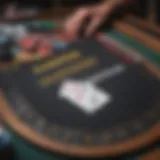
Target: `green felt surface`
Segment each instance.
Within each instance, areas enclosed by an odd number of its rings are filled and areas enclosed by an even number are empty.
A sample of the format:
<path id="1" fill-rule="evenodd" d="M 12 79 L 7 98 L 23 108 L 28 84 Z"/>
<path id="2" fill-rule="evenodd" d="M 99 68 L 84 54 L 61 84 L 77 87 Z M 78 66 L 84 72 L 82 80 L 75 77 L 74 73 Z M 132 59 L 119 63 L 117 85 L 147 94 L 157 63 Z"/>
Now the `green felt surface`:
<path id="1" fill-rule="evenodd" d="M 148 47 L 143 44 L 138 42 L 134 39 L 130 37 L 129 36 L 114 30 L 113 30 L 109 32 L 106 32 L 106 34 L 112 37 L 128 46 L 136 50 L 140 53 L 145 57 L 147 58 L 153 63 L 159 66 L 160 66 L 160 53 L 159 55 L 152 49 Z"/>
<path id="2" fill-rule="evenodd" d="M 12 139 L 17 155 L 17 160 L 65 160 L 63 159 L 68 160 L 64 158 L 57 157 L 54 155 L 38 148 L 39 147 L 35 146 L 28 142 L 24 140 L 14 133 L 10 131 L 9 131 L 12 137 L 13 137 Z M 159 67 L 160 63 L 160 56 L 155 52 L 151 49 L 147 47 L 133 39 L 125 35 L 114 30 L 111 30 L 111 31 L 104 33 L 126 44 L 132 48 L 134 48 L 143 55 L 149 59 L 150 59 L 150 61 L 158 65 Z M 122 158 L 124 159 L 117 159 L 120 160 L 136 160 L 138 155 L 136 154 L 132 154 L 132 156 L 127 157 L 129 156 Z M 107 160 L 107 158 L 105 159 Z"/>

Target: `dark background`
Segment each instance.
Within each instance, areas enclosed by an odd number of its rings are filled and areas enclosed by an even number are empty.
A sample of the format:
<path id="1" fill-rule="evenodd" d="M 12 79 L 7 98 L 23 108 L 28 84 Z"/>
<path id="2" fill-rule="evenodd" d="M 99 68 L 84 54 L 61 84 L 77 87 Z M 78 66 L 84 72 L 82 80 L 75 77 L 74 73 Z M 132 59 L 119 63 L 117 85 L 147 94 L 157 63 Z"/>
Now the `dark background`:
<path id="1" fill-rule="evenodd" d="M 12 2 L 17 2 L 20 7 L 23 6 L 34 6 L 38 7 L 45 8 L 53 6 L 69 6 L 73 5 L 75 6 L 94 3 L 102 1 L 100 0 L 1 0 L 1 5 L 5 4 L 9 2 L 14 3 Z M 130 0 L 134 2 L 132 3 L 134 4 L 130 5 L 129 10 L 131 11 L 138 16 L 144 18 L 148 17 L 149 13 L 149 0 L 132 0 Z M 157 18 L 156 18 L 160 23 L 160 1 L 158 0 L 150 0 L 156 2 L 154 8 Z"/>

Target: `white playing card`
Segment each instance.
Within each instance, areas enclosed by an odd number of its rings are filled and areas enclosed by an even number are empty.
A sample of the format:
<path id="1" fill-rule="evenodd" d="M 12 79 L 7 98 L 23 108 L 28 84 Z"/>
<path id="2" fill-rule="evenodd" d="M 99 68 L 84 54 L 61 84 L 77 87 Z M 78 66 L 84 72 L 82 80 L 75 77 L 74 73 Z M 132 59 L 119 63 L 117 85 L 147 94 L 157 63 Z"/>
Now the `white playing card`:
<path id="1" fill-rule="evenodd" d="M 75 106 L 84 111 L 85 113 L 92 114 L 103 108 L 105 106 L 110 103 L 111 99 L 111 96 L 107 93 L 101 90 L 92 84 L 88 82 L 82 81 L 67 81 L 63 83 L 61 88 L 60 89 L 59 96 L 62 97 L 71 103 Z"/>

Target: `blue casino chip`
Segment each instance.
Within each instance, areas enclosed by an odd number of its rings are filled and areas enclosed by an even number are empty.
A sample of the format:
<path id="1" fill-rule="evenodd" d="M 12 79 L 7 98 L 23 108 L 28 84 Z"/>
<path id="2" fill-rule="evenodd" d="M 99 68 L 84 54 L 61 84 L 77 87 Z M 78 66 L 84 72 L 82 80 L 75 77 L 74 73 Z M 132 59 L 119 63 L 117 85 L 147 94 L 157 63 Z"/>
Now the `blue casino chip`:
<path id="1" fill-rule="evenodd" d="M 12 46 L 11 52 L 12 56 L 16 57 L 20 52 L 20 48 L 18 46 L 14 46 L 13 48 Z"/>
<path id="2" fill-rule="evenodd" d="M 54 39 L 53 44 L 53 48 L 56 49 L 61 49 L 62 50 L 67 48 L 68 47 L 68 43 L 58 39 Z"/>
<path id="3" fill-rule="evenodd" d="M 3 148 L 10 144 L 11 140 L 11 138 L 8 132 L 2 127 L 0 127 L 0 148 Z"/>
<path id="4" fill-rule="evenodd" d="M 0 34 L 0 45 L 2 45 L 6 43 L 9 39 L 8 36 L 4 34 Z"/>

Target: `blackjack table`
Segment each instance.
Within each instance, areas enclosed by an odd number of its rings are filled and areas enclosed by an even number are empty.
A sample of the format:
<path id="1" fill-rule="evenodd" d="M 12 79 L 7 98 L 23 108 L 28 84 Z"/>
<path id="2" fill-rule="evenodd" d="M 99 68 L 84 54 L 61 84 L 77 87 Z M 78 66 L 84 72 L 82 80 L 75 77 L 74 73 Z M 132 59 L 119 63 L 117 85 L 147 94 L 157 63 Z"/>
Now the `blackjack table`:
<path id="1" fill-rule="evenodd" d="M 1 59 L 0 80 L 1 94 L 0 99 L 1 115 L 5 125 L 12 138 L 13 145 L 16 153 L 17 159 L 22 160 L 53 160 L 94 159 L 141 160 L 160 160 L 160 154 L 159 146 L 160 130 L 160 72 L 159 68 L 160 64 L 160 28 L 148 21 L 139 19 L 131 15 L 124 17 L 124 19 L 115 21 L 111 28 L 100 31 L 91 37 L 81 37 L 77 39 L 64 36 L 63 31 L 63 22 L 64 16 L 55 16 L 55 20 L 49 21 L 45 19 L 48 16 L 44 15 L 41 21 L 27 21 L 27 25 L 30 24 L 31 28 L 31 35 L 35 34 L 39 28 L 38 35 L 43 32 L 43 38 L 49 37 L 47 44 L 52 43 L 48 52 L 42 52 L 44 48 L 36 49 L 32 45 L 24 51 L 24 41 L 20 41 L 21 48 L 16 49 L 18 56 L 13 60 L 15 53 L 15 45 L 11 60 Z M 13 24 L 20 24 L 26 26 L 25 22 L 17 22 Z M 43 43 L 33 43 L 42 45 Z M 32 53 L 37 52 L 36 56 Z M 30 56 L 26 58 L 29 53 Z"/>

